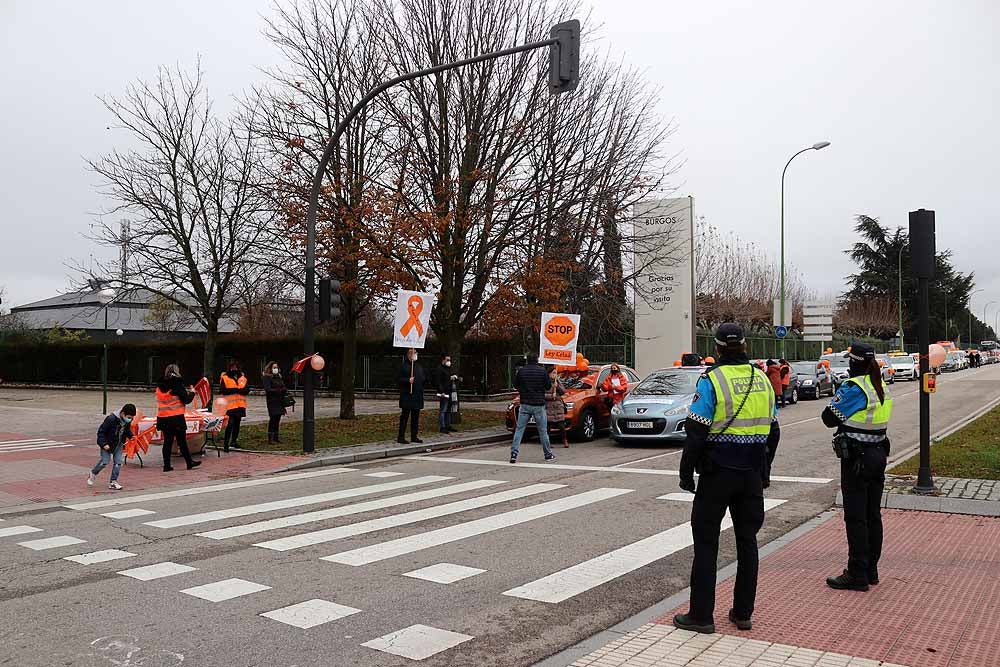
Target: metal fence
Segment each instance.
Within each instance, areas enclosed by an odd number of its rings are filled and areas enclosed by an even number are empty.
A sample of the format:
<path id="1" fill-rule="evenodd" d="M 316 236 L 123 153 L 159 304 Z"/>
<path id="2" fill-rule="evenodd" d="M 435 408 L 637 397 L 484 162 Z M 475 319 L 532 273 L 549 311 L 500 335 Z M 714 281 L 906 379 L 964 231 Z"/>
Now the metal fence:
<path id="1" fill-rule="evenodd" d="M 754 359 L 772 359 L 785 358 L 789 360 L 809 360 L 818 359 L 828 347 L 838 351 L 845 350 L 851 343 L 853 339 L 835 336 L 833 341 L 820 343 L 793 338 L 780 339 L 773 337 L 747 337 L 748 355 Z M 703 356 L 713 356 L 715 352 L 714 335 L 699 333 L 697 337 L 696 352 Z M 873 345 L 877 353 L 884 353 L 894 348 L 892 343 L 875 339 L 865 339 Z M 916 346 L 907 346 L 908 350 L 916 351 Z"/>

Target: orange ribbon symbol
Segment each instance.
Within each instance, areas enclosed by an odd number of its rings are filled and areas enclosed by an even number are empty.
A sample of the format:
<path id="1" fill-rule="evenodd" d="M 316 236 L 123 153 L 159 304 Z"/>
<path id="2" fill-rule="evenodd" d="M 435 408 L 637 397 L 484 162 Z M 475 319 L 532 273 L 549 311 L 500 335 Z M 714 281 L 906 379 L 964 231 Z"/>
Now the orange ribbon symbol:
<path id="1" fill-rule="evenodd" d="M 407 336 L 415 326 L 418 336 L 423 336 L 423 327 L 419 319 L 419 316 L 423 309 L 423 300 L 420 296 L 414 295 L 407 300 L 407 310 L 409 314 L 409 319 L 405 322 L 400 331 L 403 336 Z"/>

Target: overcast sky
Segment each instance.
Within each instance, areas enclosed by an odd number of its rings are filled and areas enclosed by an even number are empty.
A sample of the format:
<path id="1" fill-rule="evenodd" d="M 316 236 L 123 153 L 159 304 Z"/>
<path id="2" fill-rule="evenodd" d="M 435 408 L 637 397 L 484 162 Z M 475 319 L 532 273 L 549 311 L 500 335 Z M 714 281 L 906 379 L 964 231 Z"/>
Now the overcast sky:
<path id="1" fill-rule="evenodd" d="M 958 270 L 975 271 L 981 292 L 972 300 L 979 317 L 987 301 L 1000 298 L 997 197 L 1000 147 L 1000 50 L 996 38 L 1000 7 L 994 0 L 780 2 L 593 0 L 593 22 L 600 24 L 598 41 L 583 46 L 607 50 L 645 71 L 648 81 L 662 89 L 662 115 L 678 125 L 670 145 L 686 162 L 674 180 L 679 193 L 696 197 L 696 215 L 777 253 L 780 173 L 790 154 L 821 139 L 833 142 L 829 148 L 800 155 L 790 167 L 786 183 L 786 242 L 789 259 L 805 272 L 809 286 L 821 293 L 837 294 L 853 266 L 840 252 L 854 242 L 852 217 L 863 212 L 890 224 L 906 224 L 909 209 L 936 208 L 938 248 L 951 248 Z M 69 289 L 72 260 L 87 262 L 94 249 L 84 237 L 103 202 L 83 161 L 111 150 L 123 135 L 106 129 L 111 121 L 96 96 L 119 93 L 135 78 L 151 78 L 160 63 L 190 68 L 200 55 L 218 111 L 232 109 L 232 99 L 263 79 L 258 69 L 277 62 L 277 54 L 260 32 L 271 0 L 173 0 L 168 2 L 0 0 L 0 157 L 0 287 L 6 287 L 5 307 L 44 298 Z"/>

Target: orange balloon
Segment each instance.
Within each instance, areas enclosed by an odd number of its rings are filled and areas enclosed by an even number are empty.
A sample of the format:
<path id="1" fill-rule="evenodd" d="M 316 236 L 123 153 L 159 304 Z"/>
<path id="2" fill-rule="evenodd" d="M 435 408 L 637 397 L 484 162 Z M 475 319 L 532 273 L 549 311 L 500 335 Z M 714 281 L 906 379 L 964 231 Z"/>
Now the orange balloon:
<path id="1" fill-rule="evenodd" d="M 943 346 L 935 343 L 929 346 L 928 355 L 928 362 L 931 367 L 938 367 L 943 363 L 947 355 L 947 352 Z"/>
<path id="2" fill-rule="evenodd" d="M 703 360 L 705 365 L 710 365 L 715 364 L 715 361 L 713 357 L 707 357 Z"/>
<path id="3" fill-rule="evenodd" d="M 679 360 L 677 360 L 673 362 L 673 366 L 676 367 L 680 367 L 681 365 L 681 361 Z"/>

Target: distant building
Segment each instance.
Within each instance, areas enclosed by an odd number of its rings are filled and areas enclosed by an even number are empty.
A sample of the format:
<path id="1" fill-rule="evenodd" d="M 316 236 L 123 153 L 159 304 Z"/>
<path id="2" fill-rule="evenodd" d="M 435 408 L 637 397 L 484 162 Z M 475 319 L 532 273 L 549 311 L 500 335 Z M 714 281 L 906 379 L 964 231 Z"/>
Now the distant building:
<path id="1" fill-rule="evenodd" d="M 198 339 L 204 337 L 205 329 L 191 314 L 146 289 L 135 289 L 122 292 L 107 306 L 107 327 L 112 336 L 117 329 L 123 329 L 122 340 L 161 340 Z M 104 307 L 99 298 L 99 289 L 82 290 L 11 308 L 11 314 L 16 317 L 19 324 L 33 330 L 47 330 L 57 327 L 72 331 L 85 331 L 92 340 L 100 341 L 104 333 Z M 235 308 L 219 323 L 219 332 L 226 335 L 238 329 L 239 311 Z"/>

